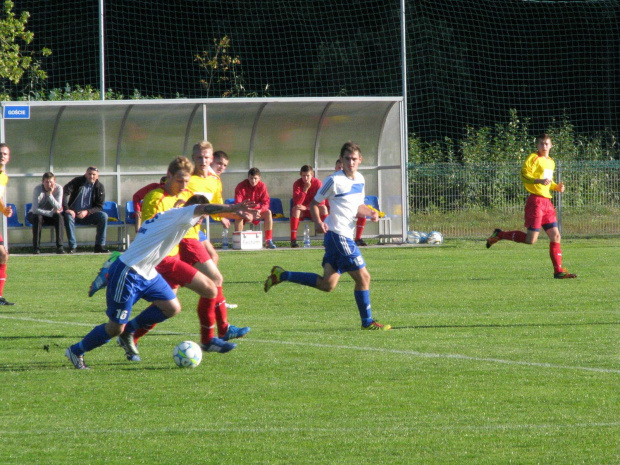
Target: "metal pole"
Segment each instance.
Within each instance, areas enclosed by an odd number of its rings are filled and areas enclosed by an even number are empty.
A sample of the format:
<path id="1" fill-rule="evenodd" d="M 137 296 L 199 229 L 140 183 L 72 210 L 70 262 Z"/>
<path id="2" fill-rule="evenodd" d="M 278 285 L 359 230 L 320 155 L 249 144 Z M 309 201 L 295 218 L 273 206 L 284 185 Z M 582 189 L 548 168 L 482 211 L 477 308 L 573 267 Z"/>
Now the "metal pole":
<path id="1" fill-rule="evenodd" d="M 402 179 L 402 184 L 404 191 L 401 196 L 402 208 L 402 240 L 405 240 L 409 224 L 409 218 L 410 214 L 409 209 L 408 168 L 408 129 L 407 106 L 407 75 L 406 44 L 406 23 L 405 0 L 401 0 L 401 51 L 402 73 L 402 91 L 403 101 L 402 105 L 401 138 L 401 165 L 403 170 Z"/>
<path id="2" fill-rule="evenodd" d="M 104 0 L 99 0 L 99 43 L 100 57 L 99 61 L 100 73 L 100 88 L 101 100 L 105 100 L 105 91 L 106 87 L 105 82 L 105 38 L 104 31 L 105 27 L 104 14 Z"/>

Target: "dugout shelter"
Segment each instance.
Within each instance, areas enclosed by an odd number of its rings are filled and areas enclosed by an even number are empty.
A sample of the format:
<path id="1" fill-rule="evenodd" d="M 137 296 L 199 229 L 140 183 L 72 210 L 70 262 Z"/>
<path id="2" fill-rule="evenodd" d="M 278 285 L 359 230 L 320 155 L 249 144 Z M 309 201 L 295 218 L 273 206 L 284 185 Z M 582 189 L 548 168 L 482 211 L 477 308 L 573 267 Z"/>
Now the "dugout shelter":
<path id="1" fill-rule="evenodd" d="M 224 150 L 230 157 L 229 167 L 222 177 L 225 198 L 233 198 L 235 186 L 247 177 L 250 167 L 259 167 L 271 197 L 279 198 L 287 207 L 292 196 L 292 186 L 303 164 L 314 166 L 316 176 L 321 179 L 332 172 L 342 144 L 348 140 L 356 141 L 362 148 L 363 162 L 360 169 L 366 180 L 366 194 L 378 197 L 380 209 L 390 221 L 390 228 L 381 235 L 403 240 L 407 229 L 407 142 L 403 99 L 399 97 L 367 97 L 362 98 L 285 98 L 138 100 L 38 102 L 2 102 L 2 118 L 0 122 L 0 140 L 9 144 L 12 156 L 6 171 L 10 178 L 5 201 L 17 205 L 17 220 L 23 224 L 25 204 L 32 202 L 33 188 L 40 182 L 43 172 L 50 171 L 56 175 L 57 182 L 64 185 L 72 178 L 84 174 L 88 166 L 97 166 L 106 191 L 106 200 L 118 203 L 121 221 L 125 221 L 125 206 L 135 191 L 147 184 L 159 181 L 173 158 L 179 155 L 191 156 L 192 145 L 205 138 L 213 143 L 215 150 Z M 29 228 L 7 228 L 6 218 L 2 217 L 4 237 L 13 245 L 30 245 L 32 237 Z M 274 227 L 274 238 L 288 240 L 288 221 Z M 379 237 L 379 225 L 368 222 L 364 237 Z M 78 231 L 78 241 L 82 244 L 94 240 L 94 231 Z M 212 223 L 213 238 L 218 238 L 218 224 Z M 114 244 L 113 235 L 108 231 L 108 244 Z"/>

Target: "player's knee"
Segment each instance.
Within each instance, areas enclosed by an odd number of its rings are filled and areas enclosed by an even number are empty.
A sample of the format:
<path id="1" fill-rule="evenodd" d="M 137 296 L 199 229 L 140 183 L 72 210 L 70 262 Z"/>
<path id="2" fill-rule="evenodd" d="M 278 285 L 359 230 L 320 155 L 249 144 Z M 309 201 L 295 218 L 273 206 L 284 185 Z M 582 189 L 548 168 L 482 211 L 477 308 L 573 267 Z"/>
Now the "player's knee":
<path id="1" fill-rule="evenodd" d="M 164 314 L 167 318 L 171 318 L 177 315 L 181 312 L 181 306 L 179 301 L 177 300 L 176 302 L 164 309 L 161 309 Z"/>
<path id="2" fill-rule="evenodd" d="M 105 330 L 107 334 L 110 338 L 113 338 L 119 336 L 123 331 L 125 327 L 125 325 L 123 324 L 119 324 L 115 322 L 109 321 L 105 326 Z"/>
<path id="3" fill-rule="evenodd" d="M 330 292 L 334 290 L 337 284 L 337 281 L 328 280 L 322 279 L 324 278 L 319 278 L 318 280 L 317 278 L 316 288 L 324 292 Z"/>
<path id="4" fill-rule="evenodd" d="M 335 289 L 335 285 L 332 285 L 328 283 L 322 283 L 322 284 L 317 286 L 317 290 L 318 289 L 324 292 L 328 292 L 328 293 L 334 290 Z"/>
<path id="5" fill-rule="evenodd" d="M 205 281 L 200 287 L 199 294 L 202 297 L 210 299 L 217 297 L 217 288 L 215 284 L 210 280 Z"/>

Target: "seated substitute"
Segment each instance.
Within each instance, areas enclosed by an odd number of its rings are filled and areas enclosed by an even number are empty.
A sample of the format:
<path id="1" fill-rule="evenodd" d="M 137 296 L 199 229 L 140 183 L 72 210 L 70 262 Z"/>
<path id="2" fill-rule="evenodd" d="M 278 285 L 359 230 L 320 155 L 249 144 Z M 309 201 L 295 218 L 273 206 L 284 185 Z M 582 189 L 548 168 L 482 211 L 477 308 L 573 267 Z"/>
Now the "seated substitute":
<path id="1" fill-rule="evenodd" d="M 32 207 L 28 214 L 28 221 L 32 224 L 33 236 L 33 253 L 38 255 L 41 251 L 40 247 L 41 231 L 43 226 L 54 226 L 56 238 L 56 253 L 61 254 L 65 253 L 62 242 L 63 240 L 63 221 L 61 217 L 62 212 L 63 186 L 56 184 L 55 175 L 51 172 L 45 172 L 42 177 L 42 182 L 33 189 Z"/>
<path id="2" fill-rule="evenodd" d="M 314 176 L 314 171 L 312 167 L 308 165 L 303 165 L 300 170 L 300 177 L 293 185 L 293 204 L 291 209 L 290 228 L 290 239 L 292 248 L 298 248 L 297 235 L 298 227 L 301 220 L 307 219 L 312 220 L 310 209 L 310 204 L 317 192 L 322 186 L 321 181 Z M 319 214 L 323 222 L 328 213 L 326 202 L 319 203 Z"/>
<path id="3" fill-rule="evenodd" d="M 261 179 L 260 169 L 254 167 L 249 170 L 248 174 L 248 178 L 237 185 L 235 191 L 235 203 L 240 203 L 247 200 L 257 204 L 258 213 L 250 220 L 255 225 L 259 224 L 260 220 L 265 220 L 265 248 L 275 249 L 276 247 L 272 240 L 273 228 L 273 218 L 271 210 L 269 209 L 270 203 L 270 199 L 266 185 Z M 241 219 L 235 219 L 235 232 L 242 231 L 245 220 Z"/>
<path id="4" fill-rule="evenodd" d="M 77 243 L 75 233 L 75 224 L 88 225 L 96 225 L 97 229 L 94 249 L 95 253 L 109 253 L 105 246 L 106 242 L 106 232 L 108 216 L 103 210 L 105 199 L 105 190 L 103 185 L 98 179 L 99 175 L 98 168 L 90 166 L 84 175 L 74 178 L 64 186 L 63 199 L 63 205 L 65 226 L 70 249 L 68 253 L 75 253 L 77 249 Z"/>

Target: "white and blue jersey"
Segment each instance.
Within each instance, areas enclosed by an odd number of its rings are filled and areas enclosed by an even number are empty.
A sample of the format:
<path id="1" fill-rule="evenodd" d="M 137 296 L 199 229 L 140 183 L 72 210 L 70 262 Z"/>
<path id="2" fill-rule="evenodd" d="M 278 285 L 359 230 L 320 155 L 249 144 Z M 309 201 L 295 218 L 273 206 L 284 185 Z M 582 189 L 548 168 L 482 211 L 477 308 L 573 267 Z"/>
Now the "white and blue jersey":
<path id="1" fill-rule="evenodd" d="M 322 186 L 313 199 L 319 203 L 326 199 L 329 199 L 330 211 L 329 215 L 325 221 L 329 230 L 350 239 L 354 239 L 358 208 L 364 203 L 365 193 L 365 181 L 363 175 L 356 171 L 353 179 L 348 178 L 344 172 L 341 170 L 327 177 Z"/>
<path id="2" fill-rule="evenodd" d="M 132 268 L 139 274 L 148 279 L 154 278 L 157 274 L 155 268 L 183 238 L 191 228 L 198 223 L 200 217 L 194 218 L 195 205 L 182 208 L 172 209 L 159 213 L 152 218 L 144 222 L 127 250 L 118 258 L 128 266 Z"/>
<path id="3" fill-rule="evenodd" d="M 344 172 L 340 170 L 327 177 L 322 186 L 313 199 L 319 203 L 325 199 L 329 199 L 330 212 L 325 221 L 328 227 L 324 240 L 325 254 L 323 260 L 323 266 L 327 263 L 339 273 L 354 271 L 365 267 L 365 263 L 360 251 L 354 241 L 358 207 L 364 203 L 365 191 L 365 181 L 363 175 L 357 172 L 351 180 Z"/>
<path id="4" fill-rule="evenodd" d="M 180 241 L 193 226 L 199 221 L 200 217 L 194 218 L 195 205 L 182 208 L 173 209 L 160 213 L 143 223 L 134 240 L 126 251 L 111 266 L 108 273 L 108 283 L 106 293 L 107 309 L 106 313 L 111 320 L 121 324 L 127 323 L 131 313 L 132 306 L 141 298 L 150 302 L 157 300 L 173 300 L 176 296 L 168 284 L 155 268 Z"/>

